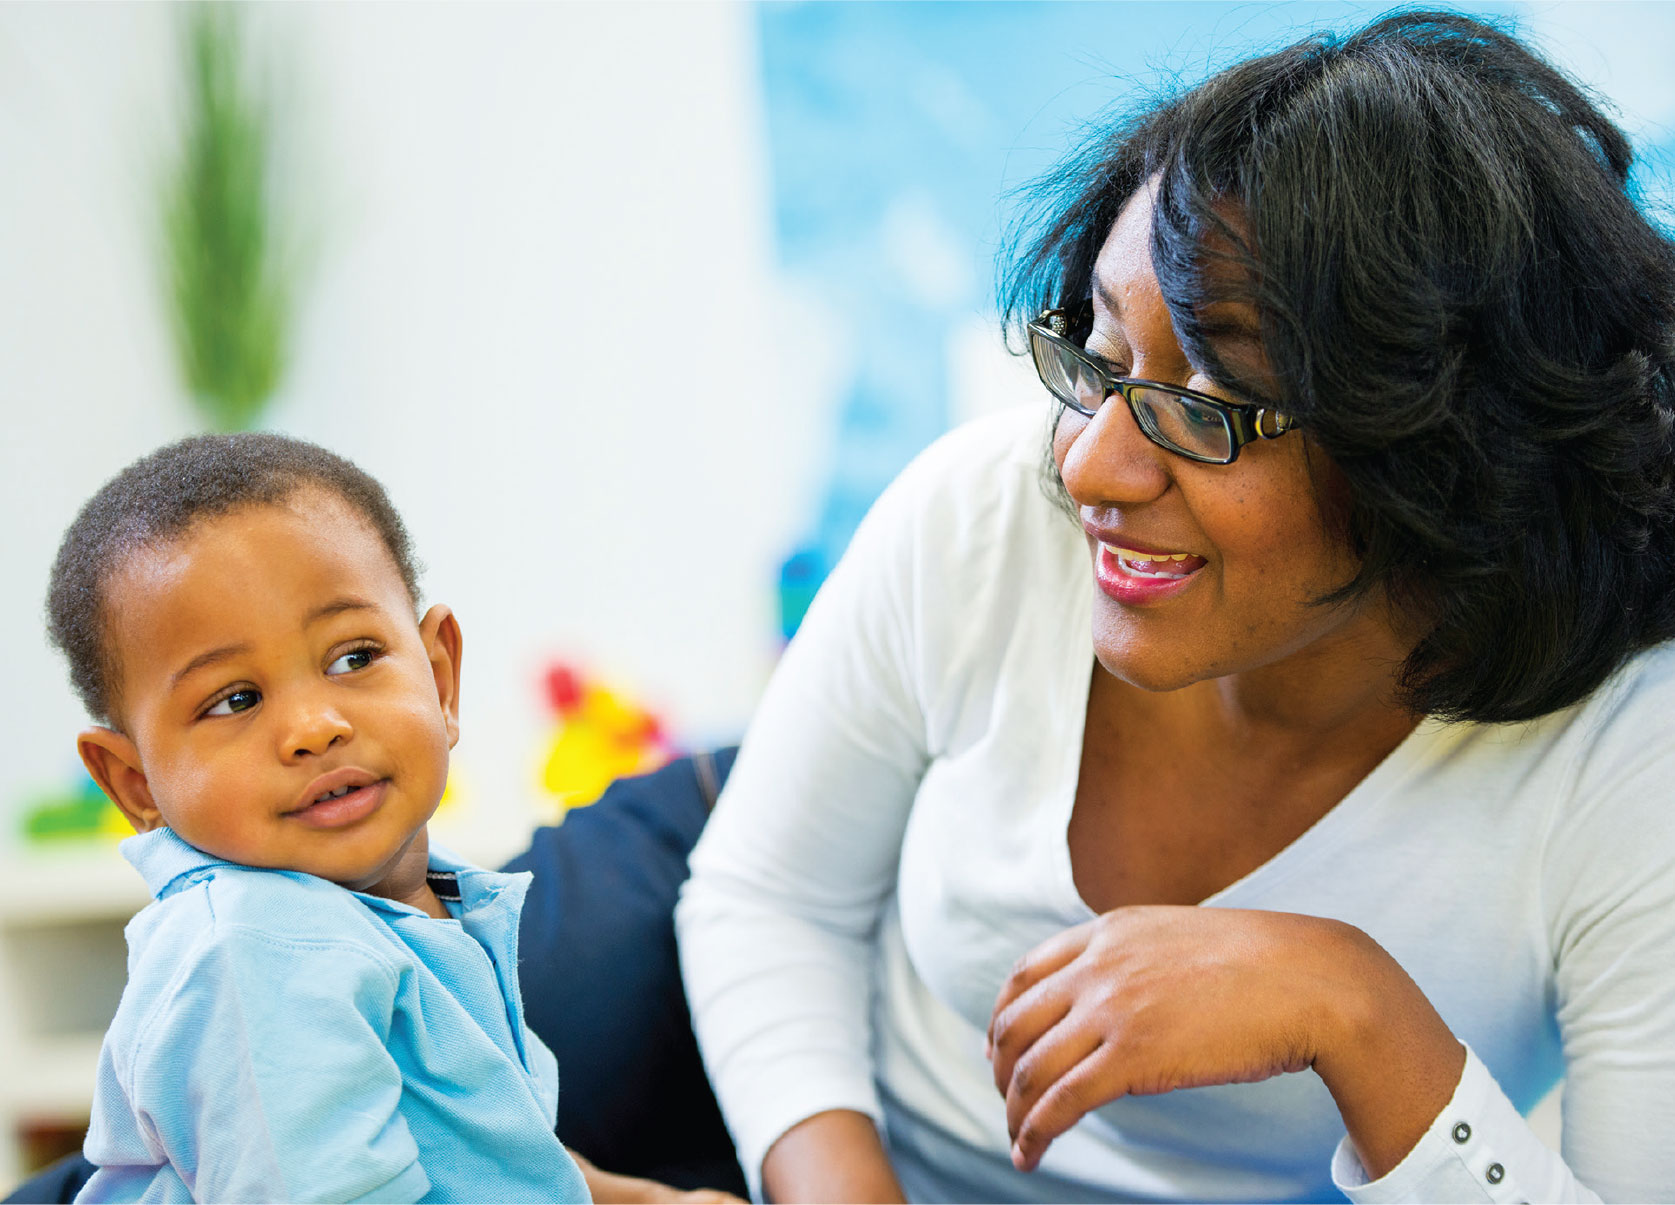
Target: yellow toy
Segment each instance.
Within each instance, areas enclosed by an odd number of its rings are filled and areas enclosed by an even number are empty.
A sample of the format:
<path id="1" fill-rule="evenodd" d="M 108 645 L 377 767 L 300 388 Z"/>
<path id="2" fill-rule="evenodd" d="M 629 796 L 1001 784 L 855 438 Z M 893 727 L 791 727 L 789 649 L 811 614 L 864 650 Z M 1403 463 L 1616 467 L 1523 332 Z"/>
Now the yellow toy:
<path id="1" fill-rule="evenodd" d="M 616 778 L 649 772 L 666 764 L 675 753 L 654 714 L 563 662 L 553 664 L 545 676 L 545 689 L 559 725 L 551 740 L 542 775 L 542 785 L 565 810 L 594 803 Z"/>

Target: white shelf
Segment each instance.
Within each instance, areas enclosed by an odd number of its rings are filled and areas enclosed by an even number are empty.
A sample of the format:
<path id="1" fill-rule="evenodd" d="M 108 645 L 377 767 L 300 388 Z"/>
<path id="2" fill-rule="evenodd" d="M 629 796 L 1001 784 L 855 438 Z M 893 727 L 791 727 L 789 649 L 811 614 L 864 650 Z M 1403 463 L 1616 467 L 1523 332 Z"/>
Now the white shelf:
<path id="1" fill-rule="evenodd" d="M 124 983 L 126 960 L 123 926 L 150 899 L 141 877 L 120 855 L 115 839 L 89 838 L 35 844 L 9 843 L 4 850 L 8 868 L 9 900 L 0 914 L 0 1065 L 6 1069 L 0 1080 L 0 1192 L 10 1192 L 23 1175 L 17 1138 L 20 1126 L 34 1121 L 78 1125 L 89 1112 L 101 1042 Z"/>
<path id="2" fill-rule="evenodd" d="M 151 899 L 139 873 L 122 858 L 115 841 L 90 839 L 82 842 L 12 848 L 8 862 L 8 876 L 13 890 L 7 908 L 0 912 L 0 927 L 13 928 L 72 921 L 130 917 Z"/>
<path id="3" fill-rule="evenodd" d="M 12 1081 L 7 1087 L 8 1106 L 14 1116 L 70 1119 L 85 1118 L 88 1112 L 102 1039 L 101 1034 L 37 1041 L 28 1048 L 14 1052 L 8 1065 L 8 1076 Z"/>

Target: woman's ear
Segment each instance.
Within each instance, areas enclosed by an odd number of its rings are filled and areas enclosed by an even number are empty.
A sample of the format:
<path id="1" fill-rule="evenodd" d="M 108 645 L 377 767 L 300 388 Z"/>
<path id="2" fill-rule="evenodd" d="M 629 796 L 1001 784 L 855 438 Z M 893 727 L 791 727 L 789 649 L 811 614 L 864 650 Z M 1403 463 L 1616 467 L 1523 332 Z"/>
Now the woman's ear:
<path id="1" fill-rule="evenodd" d="M 136 747 L 131 739 L 121 733 L 102 727 L 91 727 L 78 734 L 77 746 L 82 762 L 101 789 L 123 814 L 138 834 L 148 832 L 166 824 L 152 798 Z"/>
<path id="2" fill-rule="evenodd" d="M 420 632 L 428 654 L 437 692 L 448 734 L 450 749 L 456 744 L 459 736 L 458 707 L 462 645 L 462 635 L 456 618 L 448 607 L 439 604 L 430 608 L 420 623 Z"/>

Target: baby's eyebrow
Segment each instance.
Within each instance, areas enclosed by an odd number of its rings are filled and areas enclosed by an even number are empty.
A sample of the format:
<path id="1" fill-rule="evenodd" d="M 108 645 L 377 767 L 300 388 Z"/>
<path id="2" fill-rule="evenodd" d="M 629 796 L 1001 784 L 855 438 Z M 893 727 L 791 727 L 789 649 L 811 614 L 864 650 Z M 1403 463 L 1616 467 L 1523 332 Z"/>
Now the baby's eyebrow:
<path id="1" fill-rule="evenodd" d="M 195 656 L 173 675 L 170 687 L 177 686 L 189 675 L 208 666 L 250 652 L 251 646 L 247 641 L 211 649 Z M 377 609 L 372 602 L 352 596 L 344 596 L 330 601 L 311 611 L 304 619 L 304 625 L 308 626 L 335 615 L 351 611 Z"/>
<path id="2" fill-rule="evenodd" d="M 173 675 L 170 687 L 177 686 L 187 677 L 198 670 L 221 661 L 249 652 L 251 646 L 247 643 L 240 643 L 216 648 L 197 655 Z"/>
<path id="3" fill-rule="evenodd" d="M 309 626 L 322 620 L 345 612 L 361 610 L 377 610 L 376 606 L 370 601 L 352 596 L 343 596 L 326 603 L 310 612 L 304 620 L 304 625 Z"/>

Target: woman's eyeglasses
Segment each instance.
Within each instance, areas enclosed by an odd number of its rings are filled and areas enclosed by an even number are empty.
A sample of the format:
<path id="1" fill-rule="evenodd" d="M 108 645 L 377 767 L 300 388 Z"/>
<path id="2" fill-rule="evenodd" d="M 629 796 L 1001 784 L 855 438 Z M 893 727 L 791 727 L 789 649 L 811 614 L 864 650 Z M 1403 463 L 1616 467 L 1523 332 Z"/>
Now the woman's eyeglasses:
<path id="1" fill-rule="evenodd" d="M 1119 393 L 1126 402 L 1139 429 L 1156 445 L 1189 459 L 1205 463 L 1230 464 L 1236 460 L 1240 447 L 1257 439 L 1273 440 L 1297 426 L 1294 420 L 1270 408 L 1224 401 L 1190 389 L 1112 374 L 1082 348 L 1092 326 L 1091 303 L 1084 303 L 1077 312 L 1047 310 L 1028 326 L 1031 352 L 1041 380 L 1058 401 L 1091 419 L 1108 398 Z"/>

